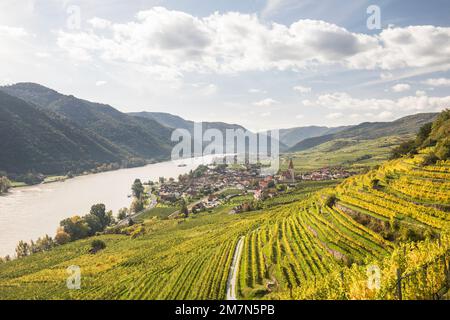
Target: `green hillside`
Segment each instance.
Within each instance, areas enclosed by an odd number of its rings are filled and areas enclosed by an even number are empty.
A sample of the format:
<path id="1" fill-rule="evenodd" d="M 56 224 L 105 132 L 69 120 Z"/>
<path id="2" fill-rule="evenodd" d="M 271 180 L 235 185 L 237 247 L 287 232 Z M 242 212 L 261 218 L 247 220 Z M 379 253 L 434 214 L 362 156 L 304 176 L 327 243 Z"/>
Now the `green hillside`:
<path id="1" fill-rule="evenodd" d="M 295 152 L 307 150 L 327 142 L 339 139 L 362 140 L 369 140 L 392 136 L 404 136 L 416 134 L 418 130 L 421 126 L 434 120 L 437 114 L 433 113 L 423 113 L 404 117 L 392 122 L 365 122 L 336 133 L 324 135 L 303 140 L 289 149 L 289 152 Z"/>
<path id="2" fill-rule="evenodd" d="M 393 150 L 400 144 L 408 140 L 413 135 L 406 135 L 402 136 L 390 136 L 367 140 L 341 139 L 335 139 L 306 150 L 299 152 L 283 154 L 281 157 L 281 170 L 286 170 L 291 159 L 295 165 L 295 169 L 298 173 L 302 173 L 326 167 L 343 167 L 350 170 L 358 172 L 379 164 L 389 159 Z"/>
<path id="3" fill-rule="evenodd" d="M 53 90 L 37 84 L 29 83 L 21 83 L 13 85 L 0 88 L 0 90 L 38 106 L 40 108 L 57 114 L 71 121 L 87 131 L 102 137 L 133 156 L 148 159 L 160 159 L 167 158 L 170 153 L 171 145 L 170 138 L 171 130 L 156 121 L 150 119 L 138 118 L 125 114 L 108 105 L 91 102 L 74 97 L 61 94 Z"/>
<path id="4" fill-rule="evenodd" d="M 127 156 L 127 154 L 103 138 L 93 133 L 87 132 L 75 124 L 55 114 L 41 110 L 21 100 L 0 91 L 0 150 L 0 171 L 11 173 L 20 173 L 34 170 L 43 173 L 65 172 L 91 169 L 102 163 L 116 162 Z"/>
<path id="5" fill-rule="evenodd" d="M 333 134 L 344 130 L 349 128 L 351 126 L 347 126 L 337 127 L 332 128 L 321 126 L 308 126 L 304 127 L 298 127 L 286 129 L 280 129 L 279 133 L 280 137 L 280 141 L 287 145 L 288 147 L 292 147 L 298 143 L 304 140 L 309 138 L 316 137 Z"/>

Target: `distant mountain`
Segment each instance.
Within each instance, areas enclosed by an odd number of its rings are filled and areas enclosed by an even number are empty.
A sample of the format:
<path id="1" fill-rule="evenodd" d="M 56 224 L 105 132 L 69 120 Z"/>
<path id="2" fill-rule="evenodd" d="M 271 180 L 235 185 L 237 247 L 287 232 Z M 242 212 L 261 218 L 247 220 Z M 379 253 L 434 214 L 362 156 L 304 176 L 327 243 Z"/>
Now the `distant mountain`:
<path id="1" fill-rule="evenodd" d="M 93 133 L 102 137 L 133 156 L 148 159 L 162 159 L 166 158 L 170 155 L 171 145 L 170 138 L 171 130 L 153 119 L 149 119 L 131 116 L 121 112 L 106 104 L 95 103 L 77 98 L 71 95 L 64 95 L 57 92 L 56 91 L 34 83 L 21 83 L 1 88 L 4 92 L 38 106 L 42 110 L 53 112 L 76 124 L 87 131 Z"/>
<path id="2" fill-rule="evenodd" d="M 168 127 L 175 129 L 184 129 L 188 130 L 193 135 L 195 121 L 186 120 L 178 116 L 167 113 L 157 112 L 135 112 L 129 114 L 136 117 L 141 117 L 154 120 Z M 202 122 L 202 128 L 203 132 L 209 129 L 216 129 L 222 132 L 224 137 L 227 129 L 231 129 L 235 130 L 239 129 L 250 132 L 251 134 L 255 134 L 244 127 L 240 125 L 236 124 L 232 124 L 221 122 Z M 288 146 L 281 142 L 280 143 L 280 150 L 284 151 L 288 149 Z M 226 147 L 224 143 L 224 148 Z"/>
<path id="3" fill-rule="evenodd" d="M 312 137 L 316 137 L 334 133 L 342 131 L 351 127 L 352 126 L 347 126 L 335 127 L 331 128 L 323 126 L 307 126 L 305 127 L 297 127 L 286 129 L 280 129 L 280 141 L 289 147 L 292 147 L 296 144 L 304 140 Z"/>
<path id="4" fill-rule="evenodd" d="M 133 112 L 128 114 L 136 117 L 140 117 L 154 120 L 170 128 L 177 129 L 186 129 L 192 133 L 194 126 L 195 122 L 190 120 L 186 120 L 178 116 L 169 113 L 157 112 Z M 230 124 L 222 122 L 202 122 L 203 126 L 203 130 L 212 129 L 217 129 L 221 131 L 225 132 L 226 129 L 237 129 L 248 130 L 240 125 L 234 124 Z"/>
<path id="5" fill-rule="evenodd" d="M 343 130 L 339 132 L 306 139 L 298 143 L 289 149 L 289 152 L 296 152 L 306 150 L 327 142 L 337 139 L 344 139 L 367 140 L 390 136 L 397 136 L 415 134 L 423 124 L 431 122 L 436 118 L 437 113 L 421 113 L 404 117 L 392 122 L 365 122 L 360 124 Z"/>
<path id="6" fill-rule="evenodd" d="M 16 174 L 32 171 L 47 173 L 64 172 L 90 169 L 101 163 L 117 162 L 126 157 L 126 153 L 98 135 L 88 132 L 70 121 L 50 112 L 38 108 L 22 100 L 0 91 L 0 171 Z"/>

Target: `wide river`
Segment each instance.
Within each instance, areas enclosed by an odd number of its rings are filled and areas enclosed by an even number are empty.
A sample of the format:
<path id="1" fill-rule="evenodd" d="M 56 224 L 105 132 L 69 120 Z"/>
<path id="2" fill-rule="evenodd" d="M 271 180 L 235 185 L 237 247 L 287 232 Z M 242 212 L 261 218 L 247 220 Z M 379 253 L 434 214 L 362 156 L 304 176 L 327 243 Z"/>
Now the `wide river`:
<path id="1" fill-rule="evenodd" d="M 131 192 L 131 186 L 135 179 L 139 178 L 144 182 L 151 180 L 155 181 L 162 176 L 167 178 L 172 177 L 177 178 L 179 174 L 187 173 L 199 164 L 212 161 L 213 157 L 190 160 L 170 161 L 153 164 L 137 168 L 125 169 L 76 177 L 65 181 L 13 189 L 6 195 L 0 196 L 0 256 L 13 255 L 15 247 L 20 240 L 34 240 L 46 234 L 54 236 L 60 221 L 74 215 L 83 215 L 89 212 L 90 208 L 93 204 L 101 203 L 105 204 L 108 210 L 113 210 L 114 214 L 121 208 L 130 206 L 131 200 L 128 196 Z M 178 167 L 182 163 L 187 165 L 183 167 Z"/>

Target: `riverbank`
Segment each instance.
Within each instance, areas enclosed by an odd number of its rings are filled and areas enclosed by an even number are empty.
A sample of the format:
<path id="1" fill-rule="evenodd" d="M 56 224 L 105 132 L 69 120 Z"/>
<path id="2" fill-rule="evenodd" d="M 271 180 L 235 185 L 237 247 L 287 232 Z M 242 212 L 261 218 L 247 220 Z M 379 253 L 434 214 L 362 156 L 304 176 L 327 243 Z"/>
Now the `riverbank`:
<path id="1" fill-rule="evenodd" d="M 195 169 L 199 164 L 210 163 L 214 157 L 209 157 L 160 162 L 144 166 L 83 175 L 64 180 L 64 183 L 51 183 L 13 188 L 4 196 L 0 197 L 0 256 L 5 256 L 14 253 L 14 248 L 20 240 L 28 241 L 46 235 L 54 235 L 59 222 L 64 219 L 76 215 L 84 215 L 88 213 L 92 205 L 102 203 L 106 205 L 107 210 L 111 210 L 116 213 L 123 207 L 129 207 L 130 201 L 129 195 L 131 186 L 136 178 L 140 178 L 142 182 L 157 181 L 159 177 L 176 178 L 180 175 Z M 178 166 L 185 163 L 187 166 Z"/>
<path id="2" fill-rule="evenodd" d="M 170 158 L 162 158 L 158 160 L 154 159 L 145 160 L 147 161 L 141 165 L 131 166 L 109 167 L 105 165 L 107 164 L 102 165 L 95 169 L 91 169 L 90 171 L 86 171 L 76 174 L 72 174 L 72 173 L 64 175 L 41 175 L 44 177 L 43 180 L 38 183 L 34 183 L 28 184 L 25 182 L 11 180 L 11 188 L 17 188 L 35 186 L 42 184 L 46 184 L 58 182 L 63 182 L 69 179 L 72 179 L 77 177 L 90 175 L 121 170 L 124 169 L 140 168 L 149 165 L 159 163 L 166 162 L 170 160 Z"/>

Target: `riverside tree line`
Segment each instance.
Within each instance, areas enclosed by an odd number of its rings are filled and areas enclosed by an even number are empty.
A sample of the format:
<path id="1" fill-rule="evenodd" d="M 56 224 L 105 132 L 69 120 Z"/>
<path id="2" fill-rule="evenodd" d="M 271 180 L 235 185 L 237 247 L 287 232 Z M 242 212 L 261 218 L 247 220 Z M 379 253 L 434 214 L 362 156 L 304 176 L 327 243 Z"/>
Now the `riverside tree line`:
<path id="1" fill-rule="evenodd" d="M 111 210 L 107 211 L 104 204 L 94 204 L 91 208 L 89 213 L 83 216 L 78 215 L 62 220 L 54 238 L 47 235 L 38 239 L 35 241 L 31 240 L 30 242 L 20 241 L 15 250 L 17 258 L 22 258 L 40 252 L 48 251 L 56 246 L 66 244 L 70 242 L 94 236 L 105 232 L 107 228 L 115 225 L 116 221 Z M 145 189 L 140 180 L 136 179 L 132 186 L 134 199 L 130 211 L 126 208 L 120 209 L 118 213 L 118 219 L 122 220 L 128 217 L 129 212 L 138 212 L 144 210 L 145 194 Z M 103 249 L 105 245 L 95 240 L 93 240 L 91 252 L 95 252 L 99 249 Z M 0 258 L 0 263 L 12 260 L 10 256 Z M 8 179 L 1 177 L 0 183 L 7 183 Z"/>

